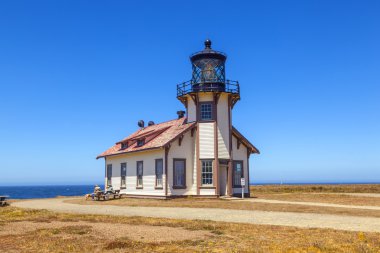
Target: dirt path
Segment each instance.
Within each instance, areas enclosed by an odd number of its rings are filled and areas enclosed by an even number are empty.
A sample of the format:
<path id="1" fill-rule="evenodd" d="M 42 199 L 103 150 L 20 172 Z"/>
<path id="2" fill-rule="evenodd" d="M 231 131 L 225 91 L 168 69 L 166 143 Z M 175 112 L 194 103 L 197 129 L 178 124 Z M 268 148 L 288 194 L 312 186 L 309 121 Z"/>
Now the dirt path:
<path id="1" fill-rule="evenodd" d="M 332 194 L 336 194 L 347 195 L 351 196 L 366 197 L 375 197 L 380 198 L 380 194 L 378 193 L 330 193 Z"/>
<path id="2" fill-rule="evenodd" d="M 95 207 L 92 205 L 84 205 L 64 203 L 64 199 L 47 199 L 31 200 L 16 202 L 11 205 L 22 208 L 45 209 L 52 211 L 87 214 L 114 215 L 129 216 L 141 216 L 150 217 L 201 220 L 207 220 L 244 223 L 302 227 L 327 228 L 342 230 L 372 232 L 380 232 L 380 218 L 331 215 L 308 213 L 274 212 L 262 211 L 233 210 L 209 208 L 185 208 L 163 207 L 140 207 L 124 206 L 100 205 Z"/>
<path id="3" fill-rule="evenodd" d="M 351 205 L 333 204 L 329 203 L 311 202 L 291 201 L 274 200 L 268 199 L 250 198 L 248 198 L 243 200 L 241 199 L 235 199 L 231 201 L 239 201 L 256 202 L 265 203 L 278 204 L 282 204 L 303 205 L 311 206 L 330 207 L 343 208 L 356 209 L 377 210 L 379 210 L 380 212 L 380 206 L 363 206 Z"/>

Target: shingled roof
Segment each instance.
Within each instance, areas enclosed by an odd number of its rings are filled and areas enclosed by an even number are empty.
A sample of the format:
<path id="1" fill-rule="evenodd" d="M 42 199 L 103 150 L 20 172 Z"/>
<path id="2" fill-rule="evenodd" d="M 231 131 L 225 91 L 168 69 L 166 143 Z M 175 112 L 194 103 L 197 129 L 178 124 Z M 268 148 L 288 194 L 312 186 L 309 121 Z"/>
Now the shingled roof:
<path id="1" fill-rule="evenodd" d="M 187 119 L 185 117 L 183 118 L 173 120 L 150 126 L 140 129 L 129 136 L 118 142 L 113 146 L 104 152 L 97 156 L 97 159 L 108 156 L 140 151 L 161 148 L 165 146 L 176 139 L 184 133 L 189 130 L 197 124 L 195 122 L 187 123 Z M 143 138 L 145 139 L 145 144 L 141 146 L 136 145 L 138 140 Z M 126 148 L 122 148 L 122 144 L 126 144 L 128 146 Z"/>
<path id="2" fill-rule="evenodd" d="M 122 140 L 118 142 L 110 148 L 99 155 L 98 155 L 96 159 L 108 156 L 134 152 L 147 150 L 161 148 L 172 142 L 187 131 L 196 126 L 196 122 L 187 123 L 187 118 L 183 118 L 177 119 L 146 127 L 140 129 Z M 252 144 L 234 127 L 232 127 L 232 134 L 241 141 L 244 145 L 248 147 L 250 152 L 260 154 L 259 150 Z M 140 146 L 137 145 L 137 139 L 145 139 L 144 145 Z M 122 144 L 126 144 L 126 148 L 122 148 Z"/>

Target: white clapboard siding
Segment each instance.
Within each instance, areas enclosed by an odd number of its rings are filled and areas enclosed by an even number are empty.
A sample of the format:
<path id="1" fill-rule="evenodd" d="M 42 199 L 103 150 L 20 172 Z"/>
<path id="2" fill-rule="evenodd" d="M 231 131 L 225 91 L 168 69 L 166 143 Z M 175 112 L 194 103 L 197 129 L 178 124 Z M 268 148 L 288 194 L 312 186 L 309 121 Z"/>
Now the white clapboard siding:
<path id="1" fill-rule="evenodd" d="M 188 105 L 187 112 L 188 122 L 191 122 L 196 121 L 196 112 L 197 114 L 196 106 L 193 100 L 192 99 L 188 99 Z"/>
<path id="2" fill-rule="evenodd" d="M 192 192 L 195 194 L 193 195 L 197 194 L 197 185 L 198 187 L 197 178 L 197 170 L 198 162 L 196 162 L 197 160 L 197 145 L 194 143 L 196 143 L 194 140 L 193 145 L 193 151 L 194 149 L 193 158 L 193 170 L 192 183 L 193 181 Z M 197 136 L 197 133 L 194 133 L 194 136 Z"/>
<path id="3" fill-rule="evenodd" d="M 233 136 L 232 139 L 232 145 L 233 159 L 236 160 L 243 161 L 243 172 L 246 183 L 245 190 L 246 193 L 248 193 L 249 184 L 247 160 L 247 147 L 243 144 L 240 145 L 239 149 L 237 149 L 237 140 L 235 136 Z M 233 188 L 233 193 L 241 193 L 241 188 Z"/>
<path id="4" fill-rule="evenodd" d="M 222 134 L 220 129 L 218 126 L 218 158 L 221 159 L 228 159 L 230 158 L 228 150 L 228 138 L 227 134 Z"/>
<path id="5" fill-rule="evenodd" d="M 112 176 L 111 181 L 111 182 L 113 189 L 120 189 L 121 179 L 121 177 L 117 176 Z"/>
<path id="6" fill-rule="evenodd" d="M 210 158 L 214 158 L 214 123 L 199 123 L 199 135 L 200 159 Z"/>
<path id="7" fill-rule="evenodd" d="M 213 102 L 214 98 L 213 97 L 213 92 L 201 92 L 203 93 L 198 93 L 199 101 L 202 102 Z"/>
<path id="8" fill-rule="evenodd" d="M 200 195 L 215 195 L 215 189 L 200 189 Z"/>
<path id="9" fill-rule="evenodd" d="M 155 189 L 155 159 L 164 159 L 164 149 L 157 149 L 157 150 L 138 152 L 134 153 L 108 157 L 105 164 L 112 164 L 112 185 L 114 189 L 120 189 L 121 178 L 120 175 L 121 167 L 121 163 L 127 163 L 126 189 L 121 189 L 121 193 L 124 193 L 130 195 L 145 195 L 164 196 L 165 194 L 164 189 Z M 136 171 L 137 161 L 143 161 L 143 189 L 136 189 L 136 180 L 137 182 Z M 165 184 L 165 175 L 163 175 L 163 184 Z"/>
<path id="10" fill-rule="evenodd" d="M 168 182 L 169 184 L 168 195 L 196 195 L 196 186 L 194 178 L 195 169 L 194 165 L 195 149 L 195 141 L 196 135 L 191 136 L 191 131 L 186 132 L 184 135 L 180 146 L 178 140 L 172 142 L 169 150 L 168 157 L 168 178 L 169 178 Z M 173 161 L 175 159 L 186 159 L 186 189 L 173 189 L 173 172 L 174 168 Z"/>
<path id="11" fill-rule="evenodd" d="M 217 117 L 218 125 L 217 123 L 218 131 L 218 157 L 222 159 L 228 159 L 230 158 L 228 150 L 229 150 L 229 146 L 230 126 L 229 121 L 228 112 L 230 109 L 228 105 L 228 95 L 226 94 L 221 94 L 221 95 L 218 101 L 217 113 Z"/>

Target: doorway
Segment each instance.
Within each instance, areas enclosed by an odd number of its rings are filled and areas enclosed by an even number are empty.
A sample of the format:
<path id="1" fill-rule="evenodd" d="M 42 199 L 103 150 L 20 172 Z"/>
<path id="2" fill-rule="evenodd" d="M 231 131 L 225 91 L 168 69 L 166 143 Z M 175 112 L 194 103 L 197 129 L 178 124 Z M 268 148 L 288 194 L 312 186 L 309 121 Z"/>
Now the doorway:
<path id="1" fill-rule="evenodd" d="M 227 195 L 227 184 L 228 170 L 228 166 L 224 164 L 219 164 L 219 190 L 220 196 L 224 196 Z"/>

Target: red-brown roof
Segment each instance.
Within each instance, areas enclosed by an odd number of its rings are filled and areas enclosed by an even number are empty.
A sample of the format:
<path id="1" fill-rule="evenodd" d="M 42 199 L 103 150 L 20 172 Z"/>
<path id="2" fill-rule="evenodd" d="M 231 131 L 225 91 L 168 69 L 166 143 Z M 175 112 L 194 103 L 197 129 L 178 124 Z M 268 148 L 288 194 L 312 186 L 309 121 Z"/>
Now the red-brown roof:
<path id="1" fill-rule="evenodd" d="M 97 159 L 108 156 L 139 151 L 159 148 L 163 147 L 171 142 L 188 130 L 195 126 L 195 122 L 187 123 L 186 118 L 182 118 L 173 120 L 150 126 L 140 129 L 126 138 L 118 142 L 113 146 L 104 152 L 97 156 Z M 141 146 L 137 146 L 136 140 L 140 138 L 145 138 L 145 144 Z M 124 149 L 121 148 L 122 143 L 126 143 L 130 143 L 128 147 Z"/>
<path id="2" fill-rule="evenodd" d="M 185 133 L 188 130 L 196 126 L 196 122 L 187 123 L 187 118 L 181 118 L 146 127 L 139 130 L 120 141 L 119 141 L 113 146 L 104 152 L 97 156 L 97 159 L 108 156 L 134 152 L 148 150 L 152 149 L 161 148 L 173 141 L 178 137 Z M 255 153 L 260 154 L 259 150 L 244 137 L 237 129 L 233 127 L 232 134 L 241 141 L 244 145 L 248 147 L 251 153 Z M 145 144 L 141 146 L 137 146 L 137 141 L 140 137 L 145 139 Z M 121 147 L 122 143 L 129 143 L 128 147 L 123 149 Z"/>

